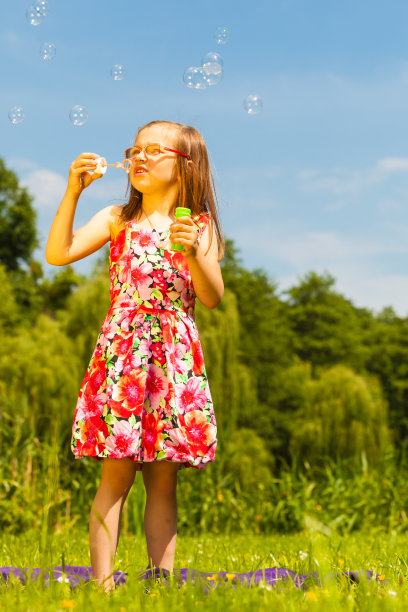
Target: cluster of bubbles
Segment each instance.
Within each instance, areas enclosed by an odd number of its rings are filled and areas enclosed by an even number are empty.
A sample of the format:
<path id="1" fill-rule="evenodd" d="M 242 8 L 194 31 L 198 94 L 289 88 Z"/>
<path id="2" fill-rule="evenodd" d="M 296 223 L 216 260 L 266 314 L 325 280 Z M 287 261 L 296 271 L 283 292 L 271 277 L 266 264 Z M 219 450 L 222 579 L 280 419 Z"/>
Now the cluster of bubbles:
<path id="1" fill-rule="evenodd" d="M 183 74 L 183 80 L 187 87 L 201 90 L 219 84 L 223 77 L 223 60 L 220 54 L 216 52 L 207 52 L 202 59 L 201 66 L 188 67 Z M 49 3 L 45 0 L 35 0 L 28 8 L 26 12 L 26 18 L 29 23 L 34 26 L 40 25 L 49 12 Z M 69 115 L 72 125 L 79 126 L 84 125 L 88 119 L 88 113 L 86 108 L 80 105 L 76 105 L 71 108 Z M 248 114 L 252 115 L 261 113 L 263 105 L 260 96 L 251 94 L 244 99 L 243 106 Z M 40 58 L 46 62 L 52 60 L 56 54 L 56 48 L 53 43 L 47 42 L 42 44 L 40 51 Z M 25 115 L 23 108 L 14 105 L 9 111 L 8 115 L 12 124 L 16 125 L 24 121 Z M 216 30 L 214 36 L 216 43 L 223 46 L 230 40 L 230 32 L 228 28 L 219 26 Z M 111 69 L 111 76 L 114 81 L 122 81 L 126 74 L 126 68 L 120 64 L 114 64 Z"/>
<path id="2" fill-rule="evenodd" d="M 183 80 L 187 87 L 197 89 L 204 89 L 210 86 L 217 85 L 221 80 L 223 76 L 223 61 L 221 56 L 215 52 L 209 52 L 204 56 L 200 67 L 190 67 L 186 69 L 183 76 Z"/>
<path id="3" fill-rule="evenodd" d="M 183 80 L 187 87 L 195 89 L 206 89 L 207 87 L 216 85 L 223 79 L 223 61 L 221 55 L 215 52 L 208 52 L 203 58 L 200 66 L 193 66 L 189 67 L 184 71 Z M 225 27 L 218 27 L 215 32 L 214 38 L 218 44 L 226 44 L 230 37 L 230 31 Z"/>
<path id="4" fill-rule="evenodd" d="M 223 61 L 221 56 L 215 52 L 209 52 L 203 58 L 200 66 L 195 66 L 187 68 L 183 75 L 183 80 L 187 87 L 200 90 L 206 89 L 209 86 L 217 85 L 223 79 Z M 246 97 L 243 103 L 243 106 L 247 113 L 251 115 L 259 114 L 263 108 L 263 104 L 261 99 L 258 95 L 252 94 Z M 215 39 L 218 44 L 226 44 L 230 38 L 230 31 L 225 27 L 218 27 L 215 32 Z"/>

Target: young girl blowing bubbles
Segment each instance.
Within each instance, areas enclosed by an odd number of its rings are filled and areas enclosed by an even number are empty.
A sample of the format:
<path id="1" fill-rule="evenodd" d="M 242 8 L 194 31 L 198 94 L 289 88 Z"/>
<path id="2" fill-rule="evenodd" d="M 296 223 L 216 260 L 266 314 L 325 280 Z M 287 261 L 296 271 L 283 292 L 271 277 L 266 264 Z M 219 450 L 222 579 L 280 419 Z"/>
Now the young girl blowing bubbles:
<path id="1" fill-rule="evenodd" d="M 84 226 L 73 232 L 75 210 L 81 192 L 102 175 L 95 153 L 83 153 L 71 164 L 67 189 L 52 224 L 46 248 L 46 260 L 52 265 L 65 265 L 83 258 L 99 249 L 110 239 L 110 285 L 111 305 L 104 321 L 80 390 L 73 422 L 71 448 L 76 458 L 87 456 L 103 461 L 101 479 L 91 510 L 89 524 L 91 560 L 94 578 L 107 592 L 114 587 L 114 560 L 119 539 L 122 509 L 137 472 L 142 471 L 146 495 L 144 522 L 149 565 L 173 571 L 177 532 L 177 471 L 189 467 L 202 469 L 214 460 L 217 443 L 217 426 L 194 314 L 195 298 L 212 310 L 222 299 L 224 288 L 220 266 L 224 245 L 206 147 L 201 135 L 192 127 L 167 121 L 154 121 L 139 129 L 134 146 L 125 151 L 129 172 L 129 200 L 124 206 L 110 205 L 101 210 Z M 175 220 L 175 206 L 189 207 L 192 214 Z M 173 242 L 183 246 L 184 252 L 171 250 Z"/>

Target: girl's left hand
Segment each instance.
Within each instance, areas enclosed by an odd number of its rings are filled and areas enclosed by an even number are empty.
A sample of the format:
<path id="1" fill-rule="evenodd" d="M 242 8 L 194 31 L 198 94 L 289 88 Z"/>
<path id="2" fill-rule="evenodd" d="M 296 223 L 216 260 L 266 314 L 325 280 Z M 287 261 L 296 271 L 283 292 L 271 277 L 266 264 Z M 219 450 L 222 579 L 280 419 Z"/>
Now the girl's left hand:
<path id="1" fill-rule="evenodd" d="M 184 246 L 184 250 L 183 255 L 187 258 L 196 256 L 198 245 L 197 241 L 199 234 L 199 228 L 191 217 L 185 216 L 186 217 L 181 217 L 174 222 L 170 227 L 171 232 L 169 238 L 171 243 L 177 243 Z"/>

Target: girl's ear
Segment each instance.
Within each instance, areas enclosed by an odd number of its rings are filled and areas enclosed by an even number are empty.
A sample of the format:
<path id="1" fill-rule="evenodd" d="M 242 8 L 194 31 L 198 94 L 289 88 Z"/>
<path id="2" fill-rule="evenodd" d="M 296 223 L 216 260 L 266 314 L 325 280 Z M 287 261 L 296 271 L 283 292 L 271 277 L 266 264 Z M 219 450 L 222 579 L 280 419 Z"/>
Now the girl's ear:
<path id="1" fill-rule="evenodd" d="M 188 175 L 191 175 L 193 171 L 193 162 L 192 160 L 188 160 L 187 163 L 187 169 L 186 171 Z"/>

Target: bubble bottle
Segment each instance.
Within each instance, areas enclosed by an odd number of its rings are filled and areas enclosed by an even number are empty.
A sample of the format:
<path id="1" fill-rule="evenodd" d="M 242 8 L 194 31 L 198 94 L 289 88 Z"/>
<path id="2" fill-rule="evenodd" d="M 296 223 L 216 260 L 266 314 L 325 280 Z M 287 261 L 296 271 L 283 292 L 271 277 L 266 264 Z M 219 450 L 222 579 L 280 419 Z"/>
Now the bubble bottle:
<path id="1" fill-rule="evenodd" d="M 176 207 L 175 212 L 175 214 L 176 220 L 180 218 L 181 217 L 187 216 L 191 217 L 191 209 L 184 207 Z M 170 247 L 172 251 L 175 251 L 184 252 L 184 246 L 180 244 L 176 243 L 172 243 Z"/>

